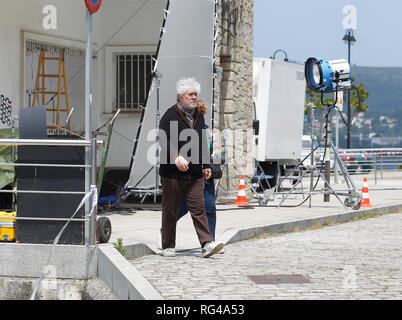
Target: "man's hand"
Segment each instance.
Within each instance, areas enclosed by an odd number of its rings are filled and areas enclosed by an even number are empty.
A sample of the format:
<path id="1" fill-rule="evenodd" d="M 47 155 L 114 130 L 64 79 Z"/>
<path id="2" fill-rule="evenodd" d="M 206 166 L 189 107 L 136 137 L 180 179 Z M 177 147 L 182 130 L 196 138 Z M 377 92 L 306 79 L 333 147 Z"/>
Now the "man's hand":
<path id="1" fill-rule="evenodd" d="M 210 168 L 206 168 L 205 170 L 204 168 L 204 178 L 207 180 L 211 178 L 212 174 L 212 170 Z"/>
<path id="2" fill-rule="evenodd" d="M 189 169 L 189 165 L 187 160 L 181 156 L 179 155 L 178 155 L 175 160 L 175 164 L 180 171 L 184 172 L 188 170 Z"/>

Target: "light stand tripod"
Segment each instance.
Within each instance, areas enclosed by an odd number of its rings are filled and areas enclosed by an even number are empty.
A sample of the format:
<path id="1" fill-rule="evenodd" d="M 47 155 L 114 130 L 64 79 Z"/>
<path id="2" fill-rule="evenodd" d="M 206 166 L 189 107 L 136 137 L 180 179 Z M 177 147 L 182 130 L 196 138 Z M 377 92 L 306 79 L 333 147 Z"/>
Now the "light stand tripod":
<path id="1" fill-rule="evenodd" d="M 327 106 L 325 134 L 325 148 L 323 160 L 325 160 L 327 174 L 325 177 L 317 166 L 317 162 L 314 163 L 314 153 L 319 147 L 312 147 L 312 151 L 302 160 L 298 164 L 295 168 L 298 168 L 309 156 L 311 160 L 311 164 L 308 166 L 306 171 L 300 176 L 297 181 L 277 206 L 278 207 L 282 206 L 282 204 L 302 180 L 307 173 L 311 173 L 310 180 L 310 189 L 308 198 L 310 202 L 310 208 L 311 206 L 311 195 L 318 193 L 324 193 L 324 201 L 329 201 L 329 194 L 332 193 L 345 208 L 350 207 L 355 210 L 360 209 L 360 203 L 362 199 L 362 195 L 356 188 L 345 166 L 340 157 L 338 152 L 331 139 L 330 123 L 328 120 L 331 110 L 335 108 L 335 104 L 324 104 L 322 94 L 321 96 L 322 104 Z M 333 151 L 334 159 L 338 165 L 344 178 L 348 188 L 347 193 L 337 192 L 331 187 L 329 180 L 329 158 L 331 149 Z M 320 177 L 324 182 L 324 189 L 320 191 L 314 191 L 315 188 L 319 180 Z M 314 172 L 317 172 L 319 177 L 314 187 L 313 182 Z M 344 202 L 340 199 L 339 195 L 346 196 Z M 312 113 L 312 118 L 314 121 L 314 110 Z"/>
<path id="2" fill-rule="evenodd" d="M 160 113 L 160 80 L 163 75 L 156 69 L 152 73 L 154 83 L 156 91 L 156 109 L 155 128 L 156 126 L 155 144 L 156 148 L 155 153 L 155 165 L 150 168 L 138 181 L 135 185 L 128 190 L 126 189 L 120 189 L 117 193 L 116 199 L 120 199 L 116 203 L 116 205 L 125 201 L 130 194 L 138 194 L 142 198 L 141 203 L 143 203 L 146 197 L 153 194 L 154 202 L 156 204 L 157 196 L 161 194 L 162 190 L 160 189 L 159 178 L 160 153 L 159 144 L 159 135 Z M 136 189 L 139 184 L 148 176 L 153 169 L 155 169 L 155 184 L 154 188 L 146 189 Z"/>
<path id="3" fill-rule="evenodd" d="M 156 69 L 153 74 L 155 78 L 155 84 L 157 93 L 156 114 L 156 135 L 155 139 L 156 151 L 155 177 L 154 203 L 156 203 L 156 199 L 157 195 L 161 193 L 161 191 L 159 187 L 159 170 L 160 160 L 159 139 L 159 134 L 160 112 L 160 79 L 162 78 L 162 74 Z"/>

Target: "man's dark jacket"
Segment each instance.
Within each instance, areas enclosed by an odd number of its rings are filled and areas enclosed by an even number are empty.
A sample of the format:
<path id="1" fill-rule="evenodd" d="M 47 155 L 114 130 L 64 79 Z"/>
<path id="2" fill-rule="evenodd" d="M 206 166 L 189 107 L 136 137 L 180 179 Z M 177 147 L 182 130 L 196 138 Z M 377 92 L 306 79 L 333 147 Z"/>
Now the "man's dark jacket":
<path id="1" fill-rule="evenodd" d="M 191 136 L 186 137 L 185 141 L 183 136 L 181 142 L 179 138 L 183 130 L 187 129 L 191 129 L 190 124 L 184 113 L 179 109 L 176 104 L 168 109 L 162 117 L 159 126 L 160 131 L 159 136 L 159 142 L 161 147 L 160 162 L 160 176 L 178 179 L 197 179 L 203 177 L 202 169 L 210 168 L 210 160 L 206 135 L 205 126 L 205 120 L 201 111 L 196 107 L 193 117 L 194 121 L 192 130 L 188 132 L 194 135 L 192 140 Z M 189 163 L 189 169 L 185 172 L 181 172 L 174 163 L 174 160 L 178 154 L 184 157 Z M 171 128 L 171 123 L 175 124 Z"/>

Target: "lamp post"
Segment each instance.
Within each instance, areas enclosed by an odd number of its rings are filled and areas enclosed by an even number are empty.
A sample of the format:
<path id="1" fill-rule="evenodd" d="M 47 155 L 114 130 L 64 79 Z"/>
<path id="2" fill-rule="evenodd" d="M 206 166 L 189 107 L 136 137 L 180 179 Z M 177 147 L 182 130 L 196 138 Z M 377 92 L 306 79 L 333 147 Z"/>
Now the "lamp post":
<path id="1" fill-rule="evenodd" d="M 353 45 L 356 41 L 356 40 L 353 34 L 353 29 L 350 28 L 346 30 L 346 33 L 344 37 L 343 36 L 343 40 L 348 46 L 348 60 L 350 67 L 351 65 L 350 53 L 351 45 Z M 347 109 L 348 113 L 347 116 L 348 120 L 348 124 L 350 125 L 351 121 L 351 116 L 350 95 L 350 91 L 348 91 L 347 94 Z M 350 133 L 351 127 L 349 126 L 347 128 L 347 148 L 350 149 L 351 145 L 351 131 Z"/>
<path id="2" fill-rule="evenodd" d="M 86 32 L 85 68 L 85 139 L 92 142 L 92 109 L 93 105 L 92 84 L 92 38 L 93 40 L 92 18 L 93 14 L 97 12 L 101 5 L 102 0 L 83 0 L 87 8 L 86 13 Z M 88 146 L 85 150 L 85 165 L 87 166 L 85 169 L 85 191 L 87 194 L 90 190 L 90 184 L 96 184 L 95 171 L 96 173 L 96 163 L 94 162 L 96 159 L 96 147 L 89 148 Z M 95 214 L 93 213 L 90 221 L 86 221 L 85 232 L 85 244 L 90 245 L 94 245 L 95 241 L 94 224 Z M 90 206 L 87 201 L 85 204 L 85 214 L 87 217 L 90 212 Z"/>

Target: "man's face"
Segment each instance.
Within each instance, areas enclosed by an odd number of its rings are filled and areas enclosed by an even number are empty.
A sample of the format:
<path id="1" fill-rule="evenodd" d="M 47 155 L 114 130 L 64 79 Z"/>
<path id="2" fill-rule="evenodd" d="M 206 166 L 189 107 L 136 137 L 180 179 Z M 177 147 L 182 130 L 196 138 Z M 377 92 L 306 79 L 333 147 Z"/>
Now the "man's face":
<path id="1" fill-rule="evenodd" d="M 197 92 L 191 90 L 187 90 L 183 95 L 179 96 L 179 101 L 183 108 L 188 109 L 194 109 L 197 107 L 198 101 L 198 96 Z"/>

